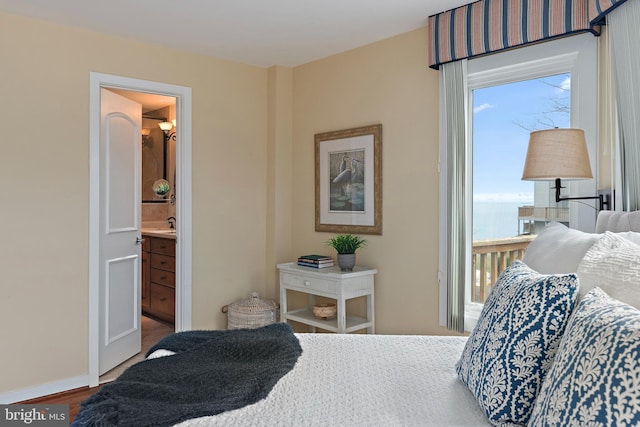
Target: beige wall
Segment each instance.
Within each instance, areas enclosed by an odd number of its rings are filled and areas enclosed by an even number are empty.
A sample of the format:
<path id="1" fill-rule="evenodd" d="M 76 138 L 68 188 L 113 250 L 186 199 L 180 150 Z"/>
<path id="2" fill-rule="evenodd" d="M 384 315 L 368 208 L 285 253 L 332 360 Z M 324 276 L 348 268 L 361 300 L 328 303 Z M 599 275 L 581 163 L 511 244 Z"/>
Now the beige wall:
<path id="1" fill-rule="evenodd" d="M 93 71 L 192 87 L 193 99 L 193 328 L 224 327 L 227 321 L 219 308 L 256 290 L 265 292 L 266 227 L 267 71 L 268 70 L 0 13 L 0 114 L 2 126 L 0 166 L 2 243 L 0 247 L 0 282 L 3 290 L 0 302 L 0 394 L 87 375 L 89 164 L 89 74 Z"/>
<path id="2" fill-rule="evenodd" d="M 268 148 L 267 153 L 267 248 L 266 267 L 267 275 L 266 282 L 268 290 L 266 294 L 266 298 L 279 299 L 278 273 L 274 266 L 278 263 L 287 262 L 294 258 L 292 250 L 292 218 L 295 213 L 292 204 L 293 160 L 292 156 L 293 102 L 293 69 L 284 67 L 274 66 L 268 70 L 268 112 L 269 116 L 267 134 Z"/>
<path id="3" fill-rule="evenodd" d="M 378 269 L 375 286 L 376 332 L 395 334 L 429 333 L 443 334 L 447 331 L 438 325 L 438 288 L 437 284 L 438 244 L 438 73 L 427 68 L 427 29 L 423 28 L 383 41 L 294 68 L 293 135 L 293 253 L 332 253 L 323 243 L 334 234 L 314 232 L 314 134 L 318 133 L 379 123 L 383 126 L 382 150 L 383 178 L 383 236 L 366 236 L 369 245 L 357 253 L 358 264 L 372 266 Z"/>
<path id="4" fill-rule="evenodd" d="M 224 328 L 227 322 L 219 308 L 256 290 L 270 298 L 278 297 L 275 263 L 291 260 L 301 253 L 330 253 L 324 242 L 334 234 L 314 231 L 314 133 L 379 123 L 383 124 L 383 235 L 366 237 L 370 244 L 358 252 L 358 264 L 378 267 L 376 282 L 376 324 L 378 333 L 403 334 L 447 334 L 438 324 L 437 254 L 438 246 L 438 72 L 426 68 L 427 32 L 425 28 L 291 69 L 282 67 L 263 69 L 0 13 L 0 115 L 2 126 L 0 166 L 2 242 L 0 252 L 2 297 L 0 301 L 0 394 L 87 375 L 89 73 L 93 71 L 187 86 L 193 89 L 193 328 Z"/>
<path id="5" fill-rule="evenodd" d="M 370 244 L 358 253 L 359 264 L 374 266 L 380 271 L 376 279 L 376 320 L 378 333 L 448 333 L 438 325 L 437 251 L 438 189 L 438 73 L 426 67 L 426 28 L 291 69 L 283 67 L 259 68 L 8 15 L 0 14 L 0 83 L 2 128 L 0 170 L 3 186 L 1 212 L 4 239 L 0 248 L 3 294 L 0 304 L 0 340 L 1 394 L 87 374 L 88 174 L 89 73 L 93 71 L 192 87 L 193 99 L 193 328 L 224 328 L 227 322 L 219 308 L 256 290 L 270 298 L 278 298 L 276 264 L 310 252 L 331 253 L 324 243 L 332 234 L 314 232 L 314 162 L 313 137 L 315 133 L 379 123 L 383 124 L 383 236 L 366 236 Z"/>

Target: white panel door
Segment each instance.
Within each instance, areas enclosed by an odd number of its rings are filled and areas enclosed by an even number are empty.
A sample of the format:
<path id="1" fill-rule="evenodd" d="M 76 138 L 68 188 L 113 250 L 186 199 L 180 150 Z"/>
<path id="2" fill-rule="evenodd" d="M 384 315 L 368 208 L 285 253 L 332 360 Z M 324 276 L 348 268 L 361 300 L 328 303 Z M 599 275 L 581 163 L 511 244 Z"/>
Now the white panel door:
<path id="1" fill-rule="evenodd" d="M 142 106 L 137 103 L 105 89 L 101 89 L 100 175 L 100 277 L 99 374 L 101 375 L 139 352 L 141 348 L 140 312 L 141 308 L 141 257 L 140 220 L 141 126 Z"/>

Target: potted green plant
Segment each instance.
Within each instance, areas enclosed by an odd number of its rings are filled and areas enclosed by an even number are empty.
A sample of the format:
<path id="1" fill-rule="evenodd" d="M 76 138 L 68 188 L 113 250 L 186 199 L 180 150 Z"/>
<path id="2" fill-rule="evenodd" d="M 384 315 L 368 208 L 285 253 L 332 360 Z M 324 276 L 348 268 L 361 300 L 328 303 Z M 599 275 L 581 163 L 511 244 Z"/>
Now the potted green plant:
<path id="1" fill-rule="evenodd" d="M 340 234 L 326 241 L 327 245 L 331 246 L 337 253 L 337 262 L 342 271 L 352 271 L 355 264 L 355 254 L 356 250 L 366 245 L 366 240 L 357 235 L 347 234 Z"/>

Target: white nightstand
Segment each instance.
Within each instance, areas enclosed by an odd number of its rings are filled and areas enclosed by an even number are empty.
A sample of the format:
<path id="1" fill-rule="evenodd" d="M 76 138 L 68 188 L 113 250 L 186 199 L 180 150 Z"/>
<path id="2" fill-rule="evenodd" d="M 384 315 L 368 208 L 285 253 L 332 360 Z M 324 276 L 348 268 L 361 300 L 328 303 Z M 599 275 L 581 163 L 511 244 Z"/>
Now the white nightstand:
<path id="1" fill-rule="evenodd" d="M 291 320 L 311 326 L 313 331 L 317 328 L 339 333 L 348 333 L 367 328 L 368 333 L 375 334 L 374 313 L 374 276 L 378 270 L 362 267 L 356 267 L 350 272 L 342 272 L 338 266 L 320 269 L 298 266 L 295 262 L 276 265 L 280 272 L 280 318 L 283 323 Z M 314 304 L 315 296 L 321 296 L 335 299 L 337 308 L 336 319 L 330 320 L 320 320 L 315 318 L 311 309 Z M 346 310 L 346 300 L 358 297 L 367 297 L 367 318 L 347 315 Z M 291 311 L 287 310 L 287 289 L 308 294 L 308 307 Z"/>

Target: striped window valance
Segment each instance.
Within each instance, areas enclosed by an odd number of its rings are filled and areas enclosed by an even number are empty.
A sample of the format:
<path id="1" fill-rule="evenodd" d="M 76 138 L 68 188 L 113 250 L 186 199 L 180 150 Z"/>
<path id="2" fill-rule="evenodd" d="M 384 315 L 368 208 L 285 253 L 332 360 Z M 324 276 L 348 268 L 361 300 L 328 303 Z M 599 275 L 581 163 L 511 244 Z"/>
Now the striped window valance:
<path id="1" fill-rule="evenodd" d="M 588 31 L 599 35 L 599 26 L 605 14 L 626 0 L 480 0 L 475 2 L 429 17 L 429 66 L 436 69 L 444 63 L 494 52 L 518 46 L 575 33 Z"/>
<path id="2" fill-rule="evenodd" d="M 600 25 L 604 23 L 604 17 L 610 12 L 618 6 L 624 3 L 627 0 L 589 0 L 589 17 L 591 25 Z"/>

